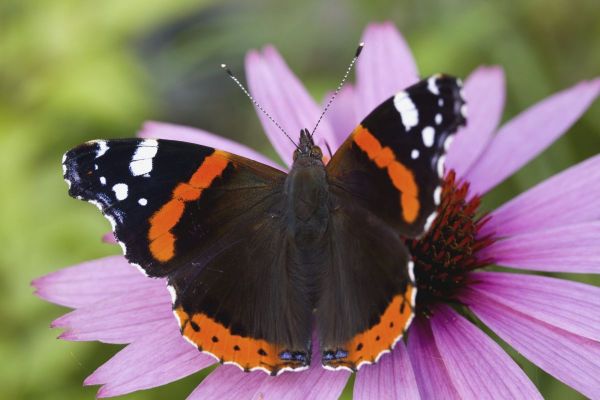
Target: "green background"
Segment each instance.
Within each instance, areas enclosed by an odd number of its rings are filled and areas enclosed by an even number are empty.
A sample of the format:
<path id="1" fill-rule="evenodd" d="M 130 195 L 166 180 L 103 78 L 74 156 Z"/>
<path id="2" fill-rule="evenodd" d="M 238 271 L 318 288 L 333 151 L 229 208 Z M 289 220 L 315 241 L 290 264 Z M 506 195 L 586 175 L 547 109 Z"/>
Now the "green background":
<path id="1" fill-rule="evenodd" d="M 461 0 L 421 1 L 249 1 L 229 2 L 106 0 L 100 2 L 68 0 L 4 1 L 0 5 L 0 397 L 8 399 L 64 399 L 93 398 L 96 388 L 81 388 L 82 380 L 120 348 L 114 345 L 57 341 L 58 331 L 47 328 L 52 320 L 67 311 L 32 296 L 31 279 L 69 265 L 117 252 L 115 247 L 101 244 L 99 238 L 110 227 L 94 207 L 68 198 L 60 167 L 61 154 L 70 147 L 89 139 L 133 136 L 144 120 L 153 119 L 201 127 L 235 139 L 273 155 L 251 105 L 217 66 L 224 61 L 243 77 L 243 56 L 248 49 L 274 43 L 317 100 L 336 85 L 368 21 L 394 20 L 411 45 L 423 75 L 443 71 L 464 77 L 480 64 L 497 64 L 506 68 L 508 93 L 505 120 L 547 95 L 600 74 L 600 5 L 599 1 L 543 0 L 486 2 Z M 600 105 L 598 101 L 566 136 L 487 197 L 485 204 L 489 209 L 559 171 L 600 151 Z M 511 351 L 547 399 L 577 398 L 577 394 Z M 203 375 L 197 374 L 164 387 L 128 395 L 126 399 L 181 398 L 191 392 Z M 599 284 L 597 276 L 575 276 L 579 280 Z"/>

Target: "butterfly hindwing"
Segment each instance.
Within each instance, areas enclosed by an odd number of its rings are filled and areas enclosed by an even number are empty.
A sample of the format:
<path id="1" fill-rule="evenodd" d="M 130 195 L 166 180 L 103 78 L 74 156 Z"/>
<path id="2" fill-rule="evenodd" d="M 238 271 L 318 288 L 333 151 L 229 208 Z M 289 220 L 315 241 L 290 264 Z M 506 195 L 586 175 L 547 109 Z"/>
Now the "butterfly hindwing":
<path id="1" fill-rule="evenodd" d="M 334 155 L 326 168 L 330 185 L 331 207 L 329 239 L 330 245 L 330 261 L 317 308 L 317 322 L 323 347 L 322 362 L 326 368 L 357 370 L 361 365 L 376 362 L 381 355 L 391 350 L 413 319 L 416 290 L 412 269 L 413 265 L 403 239 L 418 237 L 424 233 L 435 218 L 441 195 L 441 181 L 444 171 L 444 154 L 452 136 L 465 121 L 464 101 L 461 96 L 461 82 L 454 78 L 438 75 L 415 84 L 385 101 L 366 117 Z"/>
<path id="2" fill-rule="evenodd" d="M 414 302 L 416 293 L 412 268 L 408 252 L 401 239 L 391 227 L 384 224 L 362 207 L 341 200 L 334 189 L 331 193 L 333 205 L 329 223 L 330 233 L 328 246 L 329 261 L 322 277 L 324 289 L 320 292 L 316 310 L 316 318 L 319 329 L 323 366 L 334 369 L 341 368 L 355 370 L 364 364 L 374 363 L 382 355 L 390 351 L 404 333 L 413 317 Z"/>
<path id="3" fill-rule="evenodd" d="M 210 353 L 224 363 L 234 363 L 247 370 L 261 369 L 274 374 L 285 370 L 303 368 L 310 363 L 311 312 L 302 286 L 285 274 L 290 269 L 284 222 L 282 189 L 286 174 L 251 160 L 207 147 L 175 141 L 130 139 L 88 142 L 68 152 L 63 162 L 65 178 L 70 186 L 70 195 L 96 204 L 112 223 L 114 233 L 130 262 L 137 265 L 150 277 L 167 277 L 173 297 L 173 306 L 184 336 L 201 350 Z"/>

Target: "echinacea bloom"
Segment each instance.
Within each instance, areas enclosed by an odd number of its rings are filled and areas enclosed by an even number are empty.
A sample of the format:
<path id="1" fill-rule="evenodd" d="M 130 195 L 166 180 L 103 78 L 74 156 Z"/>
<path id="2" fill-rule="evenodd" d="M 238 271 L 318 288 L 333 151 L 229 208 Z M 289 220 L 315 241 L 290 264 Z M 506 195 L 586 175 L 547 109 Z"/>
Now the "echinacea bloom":
<path id="1" fill-rule="evenodd" d="M 500 67 L 480 67 L 467 78 L 464 91 L 469 108 L 468 126 L 459 132 L 447 155 L 446 176 L 439 214 L 431 229 L 421 240 L 410 242 L 419 289 L 417 315 L 409 331 L 406 345 L 400 341 L 392 353 L 358 371 L 354 386 L 354 398 L 541 398 L 537 388 L 497 343 L 461 314 L 475 316 L 500 338 L 546 372 L 590 398 L 600 398 L 600 288 L 561 279 L 521 273 L 480 271 L 491 263 L 510 268 L 551 272 L 600 273 L 600 206 L 600 154 L 550 178 L 482 217 L 478 209 L 481 196 L 519 169 L 569 129 L 600 93 L 600 79 L 581 83 L 543 100 L 497 129 L 504 105 L 504 76 Z M 216 363 L 184 341 L 171 311 L 171 301 L 164 280 L 146 278 L 118 255 L 67 268 L 33 281 L 41 298 L 76 309 L 53 322 L 52 326 L 66 329 L 59 338 L 78 341 L 94 340 L 128 345 L 86 379 L 86 385 L 102 385 L 97 396 L 108 397 L 163 385 Z M 334 152 L 357 123 L 372 109 L 390 95 L 418 81 L 418 71 L 406 43 L 391 24 L 371 24 L 364 33 L 365 50 L 357 66 L 357 83 L 345 87 L 317 132 L 317 145 L 327 143 Z M 261 372 L 245 373 L 233 366 L 219 366 L 190 395 L 190 399 L 221 398 L 309 398 L 334 399 L 340 396 L 350 374 L 344 371 L 331 372 L 321 368 L 318 349 L 308 370 L 271 377 Z M 246 69 L 251 93 L 289 133 L 315 123 L 321 110 L 272 46 L 247 54 Z M 197 129 L 152 122 L 146 124 L 139 136 L 189 141 L 226 150 L 272 165 L 277 165 L 249 148 Z M 290 166 L 294 146 L 259 112 L 266 133 L 284 162 Z"/>

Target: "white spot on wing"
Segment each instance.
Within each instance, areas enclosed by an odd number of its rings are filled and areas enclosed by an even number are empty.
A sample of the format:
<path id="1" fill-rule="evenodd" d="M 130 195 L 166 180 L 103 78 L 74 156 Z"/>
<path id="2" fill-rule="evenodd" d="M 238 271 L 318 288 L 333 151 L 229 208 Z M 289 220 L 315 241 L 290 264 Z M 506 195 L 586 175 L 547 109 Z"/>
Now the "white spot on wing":
<path id="1" fill-rule="evenodd" d="M 153 166 L 152 159 L 146 159 L 142 160 L 132 161 L 129 166 L 131 172 L 133 176 L 138 176 L 142 175 L 147 174 L 152 171 Z"/>
<path id="2" fill-rule="evenodd" d="M 442 115 L 438 113 L 439 114 L 436 114 L 435 118 L 435 122 L 437 125 L 441 124 L 443 119 L 442 120 Z"/>
<path id="3" fill-rule="evenodd" d="M 426 232 L 428 232 L 431 227 L 437 216 L 437 212 L 433 212 L 427 219 L 425 223 L 424 230 Z"/>
<path id="4" fill-rule="evenodd" d="M 98 158 L 104 155 L 108 149 L 109 147 L 106 141 L 100 140 L 95 142 L 98 144 L 99 148 L 96 153 L 96 157 L 94 158 Z"/>
<path id="5" fill-rule="evenodd" d="M 176 297 L 176 293 L 174 287 L 170 285 L 167 285 L 167 288 L 171 297 L 171 300 L 172 304 L 175 304 L 177 296 Z"/>
<path id="6" fill-rule="evenodd" d="M 436 206 L 440 204 L 441 200 L 441 194 L 442 190 L 441 186 L 437 186 L 433 194 L 434 198 L 434 202 Z"/>
<path id="7" fill-rule="evenodd" d="M 439 177 L 442 178 L 444 174 L 445 160 L 445 156 L 443 155 L 438 159 L 437 164 L 437 172 Z"/>
<path id="8" fill-rule="evenodd" d="M 433 146 L 435 137 L 435 129 L 429 126 L 425 127 L 422 131 L 422 138 L 423 142 L 426 147 L 430 147 Z"/>
<path id="9" fill-rule="evenodd" d="M 418 149 L 413 149 L 411 152 L 411 157 L 412 159 L 416 159 L 418 158 L 420 154 Z"/>
<path id="10" fill-rule="evenodd" d="M 438 99 L 438 105 L 439 107 L 443 107 L 444 103 L 444 102 L 443 98 L 439 98 L 441 99 Z"/>
<path id="11" fill-rule="evenodd" d="M 140 204 L 142 206 L 146 206 L 148 203 L 147 199 L 143 198 L 141 198 L 138 200 L 138 204 Z"/>
<path id="12" fill-rule="evenodd" d="M 411 259 L 408 263 L 408 272 L 411 283 L 413 283 L 415 282 L 414 269 L 414 263 Z"/>
<path id="13" fill-rule="evenodd" d="M 117 200 L 124 200 L 127 198 L 128 194 L 128 187 L 127 185 L 123 183 L 118 183 L 120 184 L 115 184 L 112 188 L 112 189 L 115 193 Z"/>
<path id="14" fill-rule="evenodd" d="M 103 176 L 102 175 L 99 179 L 101 184 L 104 185 L 106 185 L 106 181 L 107 182 L 105 177 Z"/>
<path id="15" fill-rule="evenodd" d="M 156 156 L 158 149 L 158 141 L 149 139 L 141 142 L 136 149 L 129 166 L 131 172 L 133 176 L 138 176 L 147 174 L 152 171 L 153 165 L 152 159 Z"/>
<path id="16" fill-rule="evenodd" d="M 461 111 L 460 109 L 461 115 L 465 118 L 467 118 L 468 113 L 467 110 L 467 105 L 465 104 L 464 103 L 461 107 Z"/>
<path id="17" fill-rule="evenodd" d="M 406 131 L 408 131 L 419 123 L 419 116 L 418 111 L 415 106 L 413 102 L 407 92 L 403 91 L 394 96 L 394 103 L 395 107 L 401 116 L 402 122 L 405 127 Z"/>
<path id="18" fill-rule="evenodd" d="M 428 79 L 428 90 L 433 93 L 433 94 L 438 95 L 440 94 L 439 89 L 437 83 L 437 77 L 435 76 L 433 76 Z"/>

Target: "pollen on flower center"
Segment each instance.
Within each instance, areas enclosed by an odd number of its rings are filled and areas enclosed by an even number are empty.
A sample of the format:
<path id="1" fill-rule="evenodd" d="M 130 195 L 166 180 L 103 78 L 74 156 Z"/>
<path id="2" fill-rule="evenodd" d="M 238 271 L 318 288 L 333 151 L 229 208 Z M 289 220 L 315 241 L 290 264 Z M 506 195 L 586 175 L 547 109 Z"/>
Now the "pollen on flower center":
<path id="1" fill-rule="evenodd" d="M 438 210 L 438 215 L 428 233 L 418 240 L 411 240 L 407 243 L 410 249 L 415 265 L 415 277 L 418 289 L 417 300 L 417 312 L 428 313 L 430 306 L 440 302 L 452 302 L 458 289 L 466 283 L 466 276 L 470 271 L 487 265 L 490 260 L 482 260 L 477 257 L 477 253 L 482 249 L 492 243 L 494 239 L 490 236 L 478 237 L 478 232 L 491 217 L 478 216 L 477 211 L 481 200 L 479 196 L 473 196 L 469 198 L 469 183 L 457 181 L 454 171 L 450 171 L 443 182 L 442 200 Z"/>

